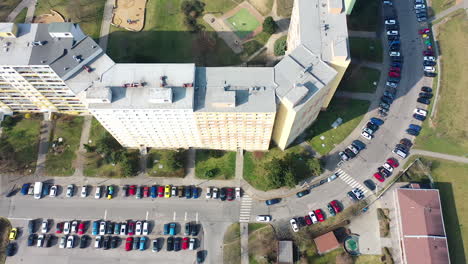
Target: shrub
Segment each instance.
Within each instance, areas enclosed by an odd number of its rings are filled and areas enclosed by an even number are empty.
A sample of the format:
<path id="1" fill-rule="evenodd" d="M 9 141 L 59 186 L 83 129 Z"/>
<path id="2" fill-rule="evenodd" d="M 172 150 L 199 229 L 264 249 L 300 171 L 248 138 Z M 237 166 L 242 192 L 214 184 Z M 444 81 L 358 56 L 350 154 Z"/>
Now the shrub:
<path id="1" fill-rule="evenodd" d="M 280 56 L 284 55 L 287 48 L 287 38 L 288 37 L 284 36 L 275 41 L 274 48 L 274 53 L 276 56 Z"/>
<path id="2" fill-rule="evenodd" d="M 269 34 L 274 34 L 276 31 L 278 27 L 276 23 L 272 17 L 270 16 L 269 16 L 265 18 L 263 22 L 263 32 L 265 32 Z"/>

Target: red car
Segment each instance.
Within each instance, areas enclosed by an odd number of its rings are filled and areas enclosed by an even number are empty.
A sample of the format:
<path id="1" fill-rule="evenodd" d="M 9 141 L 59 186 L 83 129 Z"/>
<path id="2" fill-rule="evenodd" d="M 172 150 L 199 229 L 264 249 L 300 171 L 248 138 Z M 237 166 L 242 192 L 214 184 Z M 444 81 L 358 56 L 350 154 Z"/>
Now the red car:
<path id="1" fill-rule="evenodd" d="M 400 165 L 399 164 L 397 160 L 393 158 L 389 158 L 388 160 L 387 158 L 387 163 L 394 168 L 396 168 Z"/>
<path id="2" fill-rule="evenodd" d="M 189 243 L 189 239 L 188 237 L 184 237 L 182 243 L 182 249 L 184 250 L 188 249 Z"/>
<path id="3" fill-rule="evenodd" d="M 136 193 L 136 186 L 135 185 L 131 185 L 129 189 L 129 195 L 135 195 Z"/>
<path id="4" fill-rule="evenodd" d="M 63 232 L 63 228 L 64 224 L 63 222 L 60 222 L 56 224 L 56 233 L 59 234 Z"/>
<path id="5" fill-rule="evenodd" d="M 149 187 L 147 186 L 145 186 L 143 190 L 143 196 L 145 197 L 149 197 Z"/>
<path id="6" fill-rule="evenodd" d="M 424 52 L 423 50 L 423 55 L 426 56 L 433 56 L 434 55 L 433 51 L 429 50 L 425 50 Z"/>
<path id="7" fill-rule="evenodd" d="M 131 221 L 129 221 L 128 226 L 128 235 L 130 235 L 131 236 L 135 234 L 135 222 Z"/>
<path id="8" fill-rule="evenodd" d="M 334 200 L 330 202 L 331 207 L 332 206 L 336 213 L 338 213 L 342 211 L 342 209 L 340 205 L 337 200 Z"/>
<path id="9" fill-rule="evenodd" d="M 164 186 L 158 186 L 158 192 L 157 190 L 158 196 L 159 197 L 164 197 Z"/>
<path id="10" fill-rule="evenodd" d="M 318 209 L 314 211 L 316 216 L 317 216 L 317 218 L 319 222 L 323 222 L 325 219 L 323 213 L 321 209 Z"/>
<path id="11" fill-rule="evenodd" d="M 400 77 L 400 73 L 396 72 L 389 72 L 388 75 L 390 77 Z"/>
<path id="12" fill-rule="evenodd" d="M 128 251 L 132 250 L 133 238 L 134 237 L 127 237 L 126 240 L 125 246 L 125 250 Z"/>
<path id="13" fill-rule="evenodd" d="M 422 34 L 426 34 L 430 33 L 430 29 L 429 28 L 425 28 L 418 31 L 418 33 L 422 35 Z"/>
<path id="14" fill-rule="evenodd" d="M 385 180 L 385 179 L 379 172 L 375 172 L 377 173 L 374 173 L 374 177 L 380 182 L 384 182 Z"/>
<path id="15" fill-rule="evenodd" d="M 84 222 L 80 222 L 79 226 L 78 227 L 78 235 L 83 235 L 85 230 L 85 224 Z"/>
<path id="16" fill-rule="evenodd" d="M 227 188 L 226 195 L 228 201 L 233 201 L 234 199 L 234 189 L 232 188 Z"/>
<path id="17" fill-rule="evenodd" d="M 401 69 L 397 67 L 390 67 L 390 71 L 393 72 L 401 72 Z"/>
<path id="18" fill-rule="evenodd" d="M 312 225 L 312 221 L 309 215 L 306 215 L 304 218 L 307 225 Z"/>

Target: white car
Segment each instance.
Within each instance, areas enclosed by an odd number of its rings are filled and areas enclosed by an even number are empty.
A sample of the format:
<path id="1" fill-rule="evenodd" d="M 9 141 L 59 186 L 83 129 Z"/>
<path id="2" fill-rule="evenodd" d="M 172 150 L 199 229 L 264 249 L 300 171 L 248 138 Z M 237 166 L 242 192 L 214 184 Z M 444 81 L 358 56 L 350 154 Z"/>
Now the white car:
<path id="1" fill-rule="evenodd" d="M 235 189 L 236 199 L 240 199 L 241 197 L 241 188 L 240 187 L 236 187 Z"/>
<path id="2" fill-rule="evenodd" d="M 71 225 L 71 233 L 75 233 L 77 232 L 78 222 L 79 221 L 73 221 Z"/>
<path id="3" fill-rule="evenodd" d="M 425 56 L 422 58 L 426 61 L 436 61 L 436 58 L 432 56 Z"/>
<path id="4" fill-rule="evenodd" d="M 71 249 L 74 247 L 74 237 L 73 235 L 69 235 L 67 239 L 67 241 L 66 248 Z"/>
<path id="5" fill-rule="evenodd" d="M 388 0 L 384 0 L 383 3 L 383 4 L 387 5 L 391 5 L 390 6 L 394 4 L 392 2 Z"/>
<path id="6" fill-rule="evenodd" d="M 319 221 L 318 220 L 314 212 L 313 211 L 309 211 L 311 212 L 308 212 L 308 214 L 311 219 L 313 224 L 315 224 Z"/>
<path id="7" fill-rule="evenodd" d="M 101 236 L 96 236 L 94 246 L 96 248 L 100 248 L 101 242 L 101 238 L 102 240 Z"/>
<path id="8" fill-rule="evenodd" d="M 43 220 L 41 227 L 41 232 L 43 233 L 47 233 L 48 231 L 48 220 Z"/>
<path id="9" fill-rule="evenodd" d="M 37 241 L 37 247 L 41 247 L 43 246 L 44 238 L 46 236 L 42 235 L 39 235 Z"/>
<path id="10" fill-rule="evenodd" d="M 424 71 L 427 72 L 435 72 L 435 68 L 431 66 L 424 66 Z"/>
<path id="11" fill-rule="evenodd" d="M 218 188 L 214 187 L 213 189 L 213 193 L 212 196 L 214 199 L 218 199 Z"/>
<path id="12" fill-rule="evenodd" d="M 66 245 L 66 236 L 62 236 L 60 239 L 59 248 L 64 249 Z"/>
<path id="13" fill-rule="evenodd" d="M 101 186 L 97 186 L 96 189 L 95 194 L 94 198 L 95 196 L 95 199 L 100 199 L 101 197 Z"/>
<path id="14" fill-rule="evenodd" d="M 121 225 L 120 234 L 125 235 L 126 233 L 126 227 L 127 227 L 126 223 L 122 223 Z"/>
<path id="15" fill-rule="evenodd" d="M 100 222 L 99 235 L 105 235 L 106 229 L 106 222 L 104 221 L 102 221 Z"/>
<path id="16" fill-rule="evenodd" d="M 358 188 L 354 188 L 352 191 L 355 195 L 358 200 L 362 200 L 364 198 L 364 194 L 363 191 Z"/>
<path id="17" fill-rule="evenodd" d="M 361 136 L 366 139 L 368 140 L 372 140 L 372 138 L 373 136 L 365 131 L 362 131 Z"/>
<path id="18" fill-rule="evenodd" d="M 395 36 L 399 35 L 399 32 L 396 30 L 390 30 L 386 32 L 388 36 Z"/>
<path id="19" fill-rule="evenodd" d="M 191 238 L 189 242 L 189 250 L 194 250 L 195 248 L 195 242 L 196 242 L 195 238 Z"/>
<path id="20" fill-rule="evenodd" d="M 354 145 L 349 145 L 347 148 L 353 152 L 353 153 L 357 155 L 359 152 L 360 151 L 353 146 Z"/>
<path id="21" fill-rule="evenodd" d="M 422 116 L 427 116 L 427 111 L 423 109 L 417 108 L 414 110 L 414 113 Z"/>
<path id="22" fill-rule="evenodd" d="M 212 196 L 211 189 L 212 188 L 208 187 L 206 189 L 206 199 L 210 199 Z"/>
<path id="23" fill-rule="evenodd" d="M 144 221 L 146 222 L 143 222 L 142 234 L 144 235 L 148 235 L 149 233 L 148 226 L 148 222 Z"/>
<path id="24" fill-rule="evenodd" d="M 271 217 L 270 215 L 260 215 L 256 216 L 256 221 L 261 222 L 270 222 L 272 218 Z"/>
<path id="25" fill-rule="evenodd" d="M 140 221 L 136 222 L 135 235 L 137 236 L 141 235 L 142 231 L 142 223 L 143 222 Z"/>
<path id="26" fill-rule="evenodd" d="M 349 158 L 347 154 L 342 151 L 338 153 L 342 161 L 346 161 L 350 159 Z"/>
<path id="27" fill-rule="evenodd" d="M 290 220 L 290 222 L 292 229 L 294 232 L 298 232 L 299 230 L 299 228 L 295 219 L 294 218 Z"/>
<path id="28" fill-rule="evenodd" d="M 415 6 L 414 4 L 414 9 L 423 9 L 427 7 L 423 4 L 416 4 Z"/>
<path id="29" fill-rule="evenodd" d="M 393 88 L 397 88 L 398 86 L 398 84 L 394 82 L 386 82 L 386 85 Z"/>
<path id="30" fill-rule="evenodd" d="M 390 164 L 386 162 L 386 163 L 383 164 L 383 167 L 391 173 L 392 171 L 393 173 L 393 168 Z"/>
<path id="31" fill-rule="evenodd" d="M 81 191 L 81 197 L 83 198 L 87 197 L 87 193 L 88 195 L 87 191 L 87 187 L 86 186 L 82 186 Z"/>
<path id="32" fill-rule="evenodd" d="M 57 191 L 58 187 L 56 185 L 52 185 L 54 186 L 51 186 L 49 193 L 49 196 L 52 197 L 56 197 L 57 193 Z"/>
<path id="33" fill-rule="evenodd" d="M 399 57 L 400 56 L 400 52 L 392 51 L 390 53 L 389 51 L 389 56 L 394 57 Z"/>
<path id="34" fill-rule="evenodd" d="M 396 20 L 391 19 L 389 20 L 385 20 L 385 25 L 395 25 L 396 24 Z"/>
<path id="35" fill-rule="evenodd" d="M 71 196 L 72 198 L 73 194 L 74 186 L 71 184 L 70 183 L 67 187 L 66 197 L 70 198 Z"/>
<path id="36" fill-rule="evenodd" d="M 70 232 L 70 226 L 71 226 L 70 222 L 65 222 L 64 225 L 63 233 L 66 235 L 68 235 Z"/>
<path id="37" fill-rule="evenodd" d="M 176 197 L 177 195 L 177 187 L 176 186 L 172 186 L 171 191 L 171 195 L 172 197 Z"/>

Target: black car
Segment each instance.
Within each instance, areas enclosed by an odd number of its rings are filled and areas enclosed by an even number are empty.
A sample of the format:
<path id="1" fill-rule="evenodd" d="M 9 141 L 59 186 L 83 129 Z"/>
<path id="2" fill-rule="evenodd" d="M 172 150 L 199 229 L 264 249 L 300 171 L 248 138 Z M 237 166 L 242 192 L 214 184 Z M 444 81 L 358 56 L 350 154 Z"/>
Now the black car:
<path id="1" fill-rule="evenodd" d="M 102 244 L 102 248 L 105 250 L 108 250 L 110 247 L 110 236 L 104 236 Z"/>
<path id="2" fill-rule="evenodd" d="M 358 201 L 358 200 L 355 194 L 351 191 L 350 190 L 347 194 L 348 197 L 353 201 Z"/>
<path id="3" fill-rule="evenodd" d="M 185 192 L 185 196 L 187 199 L 192 197 L 192 188 L 189 186 L 187 186 L 184 188 Z"/>
<path id="4" fill-rule="evenodd" d="M 304 217 L 298 217 L 296 218 L 299 226 L 302 227 L 300 226 L 305 226 L 307 225 Z"/>
<path id="5" fill-rule="evenodd" d="M 406 145 L 399 143 L 401 144 L 396 144 L 395 148 L 400 149 L 405 151 L 409 151 L 409 148 L 411 148 Z"/>
<path id="6" fill-rule="evenodd" d="M 198 263 L 202 263 L 204 261 L 205 255 L 203 251 L 197 251 L 197 261 Z"/>
<path id="7" fill-rule="evenodd" d="M 181 239 L 182 241 L 181 237 L 176 237 L 174 240 L 174 251 L 179 251 L 181 248 Z"/>
<path id="8" fill-rule="evenodd" d="M 430 103 L 430 100 L 426 98 L 421 98 L 421 97 L 417 99 L 417 102 L 420 103 L 427 105 L 431 104 Z"/>
<path id="9" fill-rule="evenodd" d="M 111 247 L 112 249 L 117 248 L 120 238 L 117 236 L 113 236 L 115 237 L 112 237 L 111 243 Z"/>
<path id="10" fill-rule="evenodd" d="M 9 243 L 6 248 L 6 255 L 9 256 L 13 256 L 15 253 L 17 248 L 17 244 L 15 243 Z"/>
<path id="11" fill-rule="evenodd" d="M 107 225 L 106 234 L 113 234 L 114 232 L 114 223 L 112 222 L 108 222 Z"/>
<path id="12" fill-rule="evenodd" d="M 138 250 L 139 248 L 139 244 L 140 238 L 138 237 L 134 237 L 132 248 L 134 250 Z"/>
<path id="13" fill-rule="evenodd" d="M 387 36 L 387 39 L 390 41 L 394 41 L 399 40 L 399 35 L 395 35 L 393 36 Z"/>
<path id="14" fill-rule="evenodd" d="M 412 143 L 410 139 L 404 138 L 402 139 L 401 139 L 399 143 L 401 143 L 398 145 L 402 145 L 408 148 L 410 148 L 412 145 Z"/>
<path id="15" fill-rule="evenodd" d="M 35 219 L 31 219 L 30 221 L 29 219 L 28 226 L 29 233 L 34 233 L 35 231 L 35 224 L 36 220 Z"/>
<path id="16" fill-rule="evenodd" d="M 422 115 L 419 115 L 415 113 L 414 115 L 413 113 L 413 117 L 418 120 L 423 121 L 427 118 L 426 117 Z"/>
<path id="17" fill-rule="evenodd" d="M 419 131 L 417 131 L 413 129 L 407 129 L 406 132 L 411 135 L 416 136 L 420 135 L 419 134 Z"/>
<path id="18" fill-rule="evenodd" d="M 368 179 L 369 180 L 366 180 L 363 182 L 364 184 L 369 190 L 374 191 L 376 189 L 376 185 L 375 184 L 372 180 Z"/>
<path id="19" fill-rule="evenodd" d="M 174 238 L 172 237 L 168 237 L 167 240 L 167 251 L 171 251 L 174 250 Z"/>
<path id="20" fill-rule="evenodd" d="M 336 214 L 335 210 L 334 209 L 330 203 L 329 205 L 328 203 L 327 208 L 331 216 L 335 216 Z"/>
<path id="21" fill-rule="evenodd" d="M 191 225 L 190 223 L 186 223 L 185 226 L 185 236 L 189 236 L 191 232 Z"/>
<path id="22" fill-rule="evenodd" d="M 386 110 L 385 112 L 383 109 L 379 109 L 378 113 L 380 117 L 386 117 L 388 115 Z"/>
<path id="23" fill-rule="evenodd" d="M 352 142 L 352 146 L 353 146 L 360 151 L 366 148 L 365 142 L 364 144 L 363 142 L 359 140 L 355 140 Z"/>
<path id="24" fill-rule="evenodd" d="M 391 97 L 387 96 L 382 96 L 381 99 L 382 102 L 387 104 L 391 104 L 393 103 L 393 99 Z"/>
<path id="25" fill-rule="evenodd" d="M 384 176 L 386 178 L 388 178 L 391 174 L 392 173 L 388 171 L 388 170 L 381 166 L 381 167 L 378 168 L 378 172 Z"/>
<path id="26" fill-rule="evenodd" d="M 128 195 L 129 186 L 128 185 L 124 185 L 122 188 L 123 193 L 126 198 Z"/>
<path id="27" fill-rule="evenodd" d="M 379 108 L 382 109 L 389 110 L 390 106 L 391 105 L 382 102 L 379 104 Z"/>
<path id="28" fill-rule="evenodd" d="M 198 224 L 194 224 L 196 223 L 192 224 L 191 225 L 191 231 L 190 235 L 193 236 L 197 236 L 198 234 L 199 228 Z"/>
<path id="29" fill-rule="evenodd" d="M 88 244 L 89 239 L 90 240 L 89 236 L 85 235 L 83 235 L 80 240 L 79 248 L 86 248 Z"/>
<path id="30" fill-rule="evenodd" d="M 426 86 L 422 86 L 424 87 L 421 87 L 421 91 L 424 92 L 432 93 L 430 92 L 432 92 L 432 88 Z"/>
<path id="31" fill-rule="evenodd" d="M 44 247 L 48 247 L 47 248 L 51 246 L 52 241 L 53 237 L 51 234 L 46 234 L 48 235 L 45 235 L 44 243 Z"/>
<path id="32" fill-rule="evenodd" d="M 436 64 L 436 62 L 434 61 L 424 61 L 423 64 L 423 66 L 435 66 Z"/>
<path id="33" fill-rule="evenodd" d="M 420 94 L 419 92 L 419 97 L 421 98 L 425 98 L 430 99 L 434 96 L 433 95 L 432 93 L 421 92 Z"/>
<path id="34" fill-rule="evenodd" d="M 396 77 L 389 77 L 387 78 L 388 82 L 399 83 L 400 82 L 400 78 Z M 392 58 L 394 58 L 393 56 Z"/>
<path id="35" fill-rule="evenodd" d="M 306 195 L 310 194 L 310 190 L 302 190 L 304 191 L 297 192 L 296 195 L 299 199 L 300 198 Z"/>
<path id="36" fill-rule="evenodd" d="M 391 98 L 391 99 L 393 103 L 393 99 L 394 100 L 396 95 L 396 91 L 395 90 L 391 90 L 387 89 L 388 90 L 384 91 L 384 96 L 387 97 Z"/>
<path id="37" fill-rule="evenodd" d="M 226 199 L 226 188 L 221 188 L 220 191 L 220 197 L 221 201 L 225 201 Z"/>
<path id="38" fill-rule="evenodd" d="M 402 68 L 403 64 L 399 62 L 393 62 L 389 65 L 392 67 L 395 67 Z"/>
<path id="39" fill-rule="evenodd" d="M 403 62 L 403 57 L 401 56 L 392 56 L 391 59 L 392 62 Z"/>
<path id="40" fill-rule="evenodd" d="M 352 151 L 350 149 L 346 148 L 344 151 L 346 155 L 352 159 L 352 158 L 356 157 L 356 154 Z"/>
<path id="41" fill-rule="evenodd" d="M 390 51 L 399 52 L 400 50 L 400 46 L 399 44 L 395 44 L 389 47 Z"/>
<path id="42" fill-rule="evenodd" d="M 429 77 L 436 77 L 437 74 L 433 72 L 426 72 L 425 70 L 424 75 L 424 76 Z"/>
<path id="43" fill-rule="evenodd" d="M 276 204 L 280 202 L 281 200 L 281 198 L 273 198 L 275 199 L 266 200 L 265 202 L 267 206 Z"/>
<path id="44" fill-rule="evenodd" d="M 29 246 L 33 246 L 35 243 L 35 241 L 37 237 L 37 235 L 33 233 L 34 234 L 30 234 L 28 237 L 27 245 Z"/>

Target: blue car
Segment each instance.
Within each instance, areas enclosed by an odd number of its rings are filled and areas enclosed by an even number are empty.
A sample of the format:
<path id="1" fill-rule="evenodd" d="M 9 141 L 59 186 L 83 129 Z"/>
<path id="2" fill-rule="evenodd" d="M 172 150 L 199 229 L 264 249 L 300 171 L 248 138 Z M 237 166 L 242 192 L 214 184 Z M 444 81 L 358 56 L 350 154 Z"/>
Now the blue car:
<path id="1" fill-rule="evenodd" d="M 418 131 L 411 129 L 407 129 L 406 132 L 411 135 L 416 136 L 420 135 L 419 134 L 419 131 Z"/>
<path id="2" fill-rule="evenodd" d="M 199 197 L 199 190 L 196 186 L 192 186 L 192 194 L 194 199 L 200 198 Z"/>
<path id="3" fill-rule="evenodd" d="M 147 241 L 146 237 L 141 237 L 140 240 L 139 245 L 139 249 L 140 251 L 144 251 L 146 248 L 146 239 Z"/>
<path id="4" fill-rule="evenodd" d="M 25 183 L 25 185 L 24 183 L 21 189 L 21 194 L 23 195 L 27 195 L 28 193 L 28 192 L 30 185 L 29 183 Z"/>
<path id="5" fill-rule="evenodd" d="M 44 184 L 43 187 L 42 192 L 42 196 L 46 196 L 49 195 L 50 188 L 51 186 L 47 184 Z"/>
<path id="6" fill-rule="evenodd" d="M 96 235 L 98 234 L 99 226 L 99 221 L 95 221 L 93 222 L 92 231 L 92 235 Z"/>
<path id="7" fill-rule="evenodd" d="M 281 200 L 281 198 L 273 198 L 275 199 L 266 200 L 265 202 L 267 206 L 276 204 L 280 202 Z"/>
<path id="8" fill-rule="evenodd" d="M 188 185 L 185 189 L 185 195 L 186 199 L 188 199 L 192 198 L 192 188 L 189 186 Z"/>
<path id="9" fill-rule="evenodd" d="M 176 234 L 176 223 L 170 223 L 169 226 L 169 233 L 172 237 L 173 236 Z"/>
<path id="10" fill-rule="evenodd" d="M 374 117 L 373 116 L 370 120 L 370 122 L 371 122 L 376 125 L 380 126 L 384 124 L 384 121 L 381 119 Z"/>
<path id="11" fill-rule="evenodd" d="M 169 224 L 165 223 L 167 224 L 164 224 L 164 226 L 163 231 L 164 235 L 168 235 L 169 233 Z"/>
<path id="12" fill-rule="evenodd" d="M 151 188 L 150 193 L 150 194 L 152 198 L 156 198 L 157 196 L 157 187 L 153 185 Z"/>
<path id="13" fill-rule="evenodd" d="M 423 121 L 427 118 L 426 117 L 422 115 L 419 115 L 415 113 L 414 115 L 413 113 L 413 117 L 418 120 Z"/>
<path id="14" fill-rule="evenodd" d="M 354 140 L 352 143 L 352 145 L 360 151 L 366 148 L 365 142 L 364 144 L 362 141 L 358 140 Z"/>
<path id="15" fill-rule="evenodd" d="M 396 67 L 401 68 L 402 67 L 402 63 L 400 62 L 393 62 L 389 65 L 392 67 Z"/>
<path id="16" fill-rule="evenodd" d="M 420 132 L 422 128 L 421 127 L 421 126 L 413 124 L 410 124 L 409 127 L 409 129 L 416 130 L 414 131 Z"/>

